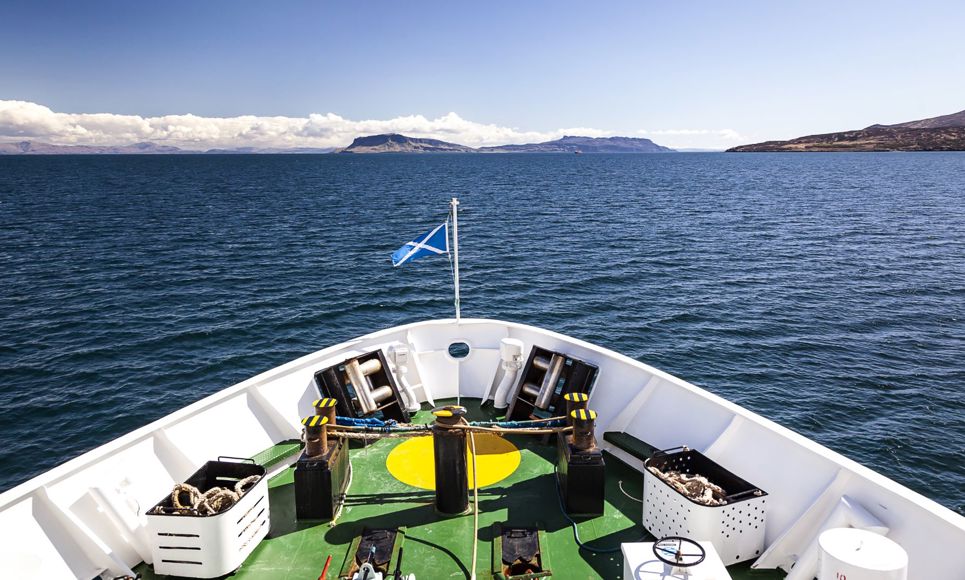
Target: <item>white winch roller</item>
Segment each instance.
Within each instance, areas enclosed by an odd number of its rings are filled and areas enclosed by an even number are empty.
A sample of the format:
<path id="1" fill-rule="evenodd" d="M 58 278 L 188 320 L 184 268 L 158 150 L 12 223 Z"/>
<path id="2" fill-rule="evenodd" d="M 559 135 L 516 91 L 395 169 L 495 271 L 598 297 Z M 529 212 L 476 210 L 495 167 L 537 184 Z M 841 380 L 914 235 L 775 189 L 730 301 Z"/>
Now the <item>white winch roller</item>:
<path id="1" fill-rule="evenodd" d="M 370 413 L 377 410 L 379 403 L 391 397 L 393 393 L 390 387 L 386 385 L 373 388 L 367 376 L 379 372 L 382 368 L 381 362 L 377 359 L 371 359 L 360 364 L 357 360 L 352 360 L 345 365 L 345 374 L 355 390 L 356 395 L 364 413 Z"/>
<path id="2" fill-rule="evenodd" d="M 899 544 L 888 538 L 869 531 L 853 528 L 833 528 L 822 533 L 819 537 L 820 555 L 819 580 L 907 580 L 908 557 L 906 552 Z"/>
<path id="3" fill-rule="evenodd" d="M 522 366 L 522 356 L 524 344 L 521 340 L 510 338 L 503 338 L 500 343 L 501 368 L 497 370 L 496 378 L 498 382 L 493 396 L 495 409 L 505 409 L 509 403 L 507 399 L 516 381 L 518 373 Z"/>

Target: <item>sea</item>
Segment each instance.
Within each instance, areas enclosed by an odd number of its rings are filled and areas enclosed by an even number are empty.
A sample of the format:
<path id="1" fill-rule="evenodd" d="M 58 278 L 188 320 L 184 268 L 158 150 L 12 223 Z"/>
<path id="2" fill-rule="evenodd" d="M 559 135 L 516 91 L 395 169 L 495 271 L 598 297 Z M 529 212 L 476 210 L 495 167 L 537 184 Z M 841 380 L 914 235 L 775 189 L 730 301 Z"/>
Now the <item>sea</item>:
<path id="1" fill-rule="evenodd" d="M 397 324 L 453 316 L 452 276 L 447 258 L 430 258 L 393 269 L 389 256 L 397 247 L 446 220 L 450 197 L 460 198 L 459 235 L 463 317 L 494 318 L 537 325 L 608 347 L 697 384 L 838 451 L 965 515 L 965 153 L 755 154 L 681 153 L 621 155 L 216 155 L 0 157 L 0 491 L 228 386 L 323 347 Z"/>

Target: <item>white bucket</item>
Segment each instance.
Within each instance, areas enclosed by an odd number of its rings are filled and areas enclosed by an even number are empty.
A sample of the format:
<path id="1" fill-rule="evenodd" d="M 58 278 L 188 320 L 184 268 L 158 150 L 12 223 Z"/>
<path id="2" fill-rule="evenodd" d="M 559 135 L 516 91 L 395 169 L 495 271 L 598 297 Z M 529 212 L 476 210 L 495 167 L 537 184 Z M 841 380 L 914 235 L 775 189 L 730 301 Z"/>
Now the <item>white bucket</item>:
<path id="1" fill-rule="evenodd" d="M 833 528 L 822 533 L 819 537 L 820 555 L 819 580 L 907 580 L 908 557 L 906 552 L 899 544 L 888 538 L 869 531 L 852 528 Z"/>

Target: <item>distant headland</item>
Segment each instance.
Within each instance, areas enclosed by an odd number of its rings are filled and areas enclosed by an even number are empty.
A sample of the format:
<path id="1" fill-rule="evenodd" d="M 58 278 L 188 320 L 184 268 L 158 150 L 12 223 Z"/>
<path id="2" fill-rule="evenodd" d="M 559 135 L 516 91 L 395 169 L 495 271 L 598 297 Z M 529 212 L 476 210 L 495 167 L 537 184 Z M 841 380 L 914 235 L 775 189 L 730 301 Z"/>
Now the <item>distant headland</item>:
<path id="1" fill-rule="evenodd" d="M 730 148 L 727 152 L 832 152 L 845 151 L 862 152 L 885 151 L 965 151 L 965 110 L 953 114 L 890 125 L 875 124 L 863 129 L 807 136 L 785 141 L 772 141 Z"/>
<path id="2" fill-rule="evenodd" d="M 433 139 L 414 138 L 396 134 L 383 134 L 356 138 L 351 145 L 338 151 L 342 153 L 409 153 L 442 152 L 477 153 L 651 153 L 673 152 L 672 149 L 655 144 L 650 139 L 622 137 L 597 138 L 577 136 L 565 136 L 560 139 L 541 143 L 505 145 L 475 148 Z"/>
<path id="3" fill-rule="evenodd" d="M 171 146 L 161 145 L 151 142 L 142 142 L 129 145 L 117 146 L 77 145 L 60 145 L 31 141 L 21 141 L 12 143 L 0 143 L 0 155 L 122 155 L 126 154 L 149 155 L 182 154 L 307 154 L 332 153 L 335 148 L 312 148 L 308 147 L 290 148 L 267 148 L 245 147 L 225 149 L 192 150 Z"/>
<path id="4" fill-rule="evenodd" d="M 557 140 L 539 143 L 495 146 L 475 148 L 434 139 L 418 138 L 397 134 L 381 134 L 358 137 L 347 147 L 341 149 L 297 148 L 262 148 L 246 147 L 230 149 L 189 150 L 147 142 L 123 146 L 59 145 L 29 141 L 10 143 L 0 143 L 0 155 L 113 154 L 317 154 L 338 153 L 361 154 L 386 153 L 610 153 L 661 153 L 675 151 L 644 138 L 616 137 L 599 138 L 576 136 L 566 136 Z"/>

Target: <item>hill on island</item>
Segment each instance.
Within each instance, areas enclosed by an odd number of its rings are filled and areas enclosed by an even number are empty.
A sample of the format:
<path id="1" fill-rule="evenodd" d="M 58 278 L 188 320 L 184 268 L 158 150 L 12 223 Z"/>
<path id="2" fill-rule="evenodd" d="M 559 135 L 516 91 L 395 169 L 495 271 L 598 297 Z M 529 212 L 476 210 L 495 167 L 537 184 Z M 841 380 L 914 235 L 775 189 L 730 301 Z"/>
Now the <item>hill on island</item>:
<path id="1" fill-rule="evenodd" d="M 730 148 L 727 152 L 819 152 L 854 151 L 965 151 L 965 110 L 954 114 L 889 125 L 876 124 L 863 129 L 807 136 L 785 141 L 772 141 Z"/>
<path id="2" fill-rule="evenodd" d="M 673 149 L 658 145 L 648 139 L 642 138 L 618 137 L 596 138 L 576 136 L 565 136 L 560 139 L 541 143 L 517 145 L 507 145 L 480 148 L 479 152 L 528 152 L 551 153 L 647 153 L 672 152 Z"/>
<path id="3" fill-rule="evenodd" d="M 186 151 L 177 147 L 160 145 L 148 142 L 144 142 L 121 146 L 68 145 L 56 145 L 47 143 L 28 141 L 22 141 L 14 143 L 0 143 L 0 155 L 47 155 L 70 154 L 157 154 L 194 153 L 190 151 Z"/>
<path id="4" fill-rule="evenodd" d="M 574 136 L 566 136 L 560 139 L 541 143 L 497 146 L 475 148 L 433 139 L 415 138 L 397 134 L 384 134 L 356 138 L 351 145 L 339 151 L 343 153 L 430 153 L 437 152 L 453 153 L 628 153 L 646 153 L 669 152 L 674 150 L 656 144 L 648 139 L 623 137 L 598 138 Z"/>
<path id="5" fill-rule="evenodd" d="M 465 146 L 434 139 L 408 137 L 400 134 L 382 134 L 358 137 L 347 147 L 338 152 L 345 153 L 395 153 L 456 152 L 462 153 L 475 151 L 472 147 Z"/>

